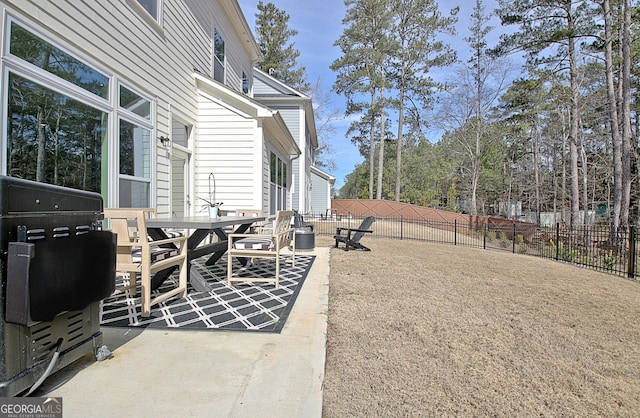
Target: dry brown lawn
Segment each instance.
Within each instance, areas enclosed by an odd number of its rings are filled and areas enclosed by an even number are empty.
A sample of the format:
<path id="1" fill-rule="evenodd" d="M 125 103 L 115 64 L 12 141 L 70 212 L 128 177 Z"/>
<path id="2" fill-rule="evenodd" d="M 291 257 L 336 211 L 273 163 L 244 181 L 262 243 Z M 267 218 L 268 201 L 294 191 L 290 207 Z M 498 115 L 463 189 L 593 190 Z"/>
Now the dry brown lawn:
<path id="1" fill-rule="evenodd" d="M 619 416 L 638 417 L 640 411 L 640 284 L 619 277 L 529 256 L 455 246 L 364 237 L 362 243 L 372 248 L 371 252 L 331 250 L 326 371 L 324 385 L 324 417 L 455 416 Z M 329 237 L 318 237 L 317 245 L 331 245 Z"/>

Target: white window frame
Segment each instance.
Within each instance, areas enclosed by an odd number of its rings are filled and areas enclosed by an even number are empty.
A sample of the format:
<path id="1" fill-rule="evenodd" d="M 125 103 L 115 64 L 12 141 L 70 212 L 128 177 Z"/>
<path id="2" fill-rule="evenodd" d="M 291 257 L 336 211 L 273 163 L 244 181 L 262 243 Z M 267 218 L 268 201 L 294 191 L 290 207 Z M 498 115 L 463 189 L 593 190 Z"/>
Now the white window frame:
<path id="1" fill-rule="evenodd" d="M 137 10 L 140 15 L 149 23 L 162 28 L 163 22 L 164 0 L 149 0 L 156 2 L 156 17 L 152 14 L 141 4 L 139 0 L 126 0 L 133 8 Z"/>
<path id="2" fill-rule="evenodd" d="M 216 28 L 214 28 L 212 39 L 212 75 L 215 80 L 224 84 L 226 79 L 226 43 L 220 31 Z M 222 56 L 223 54 L 223 62 L 217 57 L 216 42 L 217 36 L 221 39 L 223 47 Z M 219 66 L 221 69 L 222 74 L 218 75 L 215 69 Z"/>
<path id="3" fill-rule="evenodd" d="M 20 19 L 14 15 L 5 14 L 2 50 L 1 84 L 0 89 L 2 104 L 7 102 L 9 72 L 18 75 L 53 91 L 71 98 L 107 114 L 108 134 L 107 155 L 102 155 L 105 174 L 106 187 L 105 206 L 117 205 L 119 200 L 120 167 L 119 162 L 119 131 L 120 119 L 138 125 L 150 131 L 149 152 L 150 179 L 128 176 L 122 176 L 137 181 L 141 180 L 150 185 L 148 198 L 151 206 L 155 200 L 155 189 L 156 139 L 155 117 L 157 105 L 156 100 L 133 86 L 119 79 L 112 73 L 75 49 L 58 41 L 56 37 Z M 109 81 L 109 90 L 108 99 L 97 96 L 81 87 L 58 77 L 9 53 L 10 29 L 13 21 L 40 38 L 106 76 Z M 147 119 L 119 106 L 120 90 L 121 85 L 150 102 L 150 115 Z M 4 174 L 7 169 L 7 124 L 8 110 L 3 105 L 0 111 L 0 140 L 0 172 Z M 130 1 L 137 4 L 137 0 Z"/>
<path id="4" fill-rule="evenodd" d="M 116 174 L 117 178 L 116 182 L 118 189 L 116 196 L 118 201 L 118 206 L 120 206 L 120 180 L 126 180 L 147 184 L 149 189 L 148 199 L 149 206 L 153 206 L 155 189 L 153 186 L 155 174 L 155 143 L 154 138 L 156 137 L 155 124 L 155 111 L 156 103 L 154 99 L 146 95 L 137 89 L 123 82 L 118 82 L 116 97 L 117 108 L 115 120 L 114 136 L 117 140 L 118 147 L 115 153 L 117 162 L 116 167 L 117 167 Z M 121 120 L 127 122 L 149 131 L 150 138 L 148 144 L 149 148 L 148 152 L 149 160 L 142 163 L 148 166 L 149 174 L 148 178 L 143 176 L 122 174 L 120 168 L 120 155 L 119 151 L 120 141 L 120 124 Z M 150 106 L 149 118 L 146 118 L 126 108 L 120 107 L 120 87 L 124 87 L 149 102 Z"/>
<path id="5" fill-rule="evenodd" d="M 269 215 L 275 215 L 280 210 L 287 210 L 290 206 L 291 197 L 289 183 L 289 177 L 291 174 L 291 168 L 286 161 L 281 155 L 273 150 L 271 150 L 269 156 Z M 272 164 L 272 155 L 276 157 L 276 182 L 274 183 L 271 178 Z M 284 177 L 284 185 L 278 184 L 278 179 L 280 176 L 280 166 L 287 168 Z"/>
<path id="6" fill-rule="evenodd" d="M 9 74 L 12 73 L 32 81 L 44 87 L 108 114 L 109 141 L 111 145 L 114 107 L 112 98 L 115 81 L 114 75 L 75 50 L 58 42 L 54 36 L 48 34 L 15 16 L 7 13 L 4 20 L 4 28 L 2 48 L 2 68 L 0 92 L 2 93 L 2 104 L 7 103 L 8 85 Z M 102 98 L 66 80 L 62 79 L 47 71 L 11 54 L 9 46 L 11 36 L 10 32 L 13 21 L 44 41 L 61 50 L 107 77 L 109 81 L 109 99 Z M 8 110 L 3 104 L 0 114 L 0 126 L 2 130 L 0 134 L 0 172 L 6 175 L 7 167 L 7 124 Z M 108 194 L 111 195 L 113 179 L 108 176 L 107 181 Z M 110 155 L 103 155 L 104 164 L 111 168 Z M 112 146 L 108 146 L 108 153 L 113 153 Z"/>

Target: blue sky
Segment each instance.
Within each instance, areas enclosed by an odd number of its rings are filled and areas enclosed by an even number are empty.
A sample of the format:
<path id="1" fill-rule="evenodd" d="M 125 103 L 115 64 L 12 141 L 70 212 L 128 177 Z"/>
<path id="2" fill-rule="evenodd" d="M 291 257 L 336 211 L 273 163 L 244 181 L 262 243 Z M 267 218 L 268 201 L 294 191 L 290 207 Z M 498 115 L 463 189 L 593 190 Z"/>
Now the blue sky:
<path id="1" fill-rule="evenodd" d="M 301 1 L 297 0 L 270 0 L 277 8 L 290 14 L 289 27 L 299 32 L 292 40 L 300 53 L 298 64 L 306 68 L 309 81 L 314 84 L 319 78 L 322 90 L 329 91 L 335 80 L 335 75 L 329 68 L 330 64 L 340 56 L 340 50 L 332 45 L 343 32 L 342 20 L 345 12 L 344 0 Z M 352 172 L 355 166 L 364 161 L 358 150 L 345 135 L 350 122 L 344 118 L 333 123 L 335 134 L 328 141 L 332 148 L 332 158 L 338 167 L 330 172 L 336 179 L 336 190 L 342 186 L 346 175 Z M 470 0 L 461 0 L 457 38 L 448 40 L 460 55 L 463 48 L 468 48 L 462 39 L 467 36 L 469 23 L 468 18 L 475 2 Z M 254 30 L 258 0 L 238 0 L 250 28 Z M 336 108 L 342 114 L 345 102 L 343 97 L 332 93 L 330 107 Z M 441 14 L 447 14 L 456 3 L 445 0 L 439 0 Z M 490 13 L 496 6 L 496 0 L 484 0 L 486 12 Z M 492 22 L 496 39 L 500 28 L 499 22 Z"/>

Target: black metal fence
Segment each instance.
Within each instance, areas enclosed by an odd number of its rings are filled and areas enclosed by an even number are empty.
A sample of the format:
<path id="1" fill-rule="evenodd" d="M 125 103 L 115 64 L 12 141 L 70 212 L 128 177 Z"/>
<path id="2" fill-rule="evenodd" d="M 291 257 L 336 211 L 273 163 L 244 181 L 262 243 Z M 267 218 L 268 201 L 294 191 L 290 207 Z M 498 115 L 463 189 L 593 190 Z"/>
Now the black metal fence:
<path id="1" fill-rule="evenodd" d="M 373 226 L 374 234 L 368 235 L 366 239 L 385 238 L 431 242 L 505 251 L 541 257 L 574 264 L 584 267 L 614 274 L 636 280 L 639 275 L 637 266 L 638 254 L 638 235 L 636 226 L 613 234 L 609 227 L 600 225 L 582 226 L 572 229 L 561 224 L 550 227 L 538 227 L 534 225 L 521 223 L 494 225 L 489 224 L 479 225 L 466 224 L 458 221 L 417 220 L 399 217 L 377 218 Z M 365 217 L 348 214 L 344 215 L 324 216 L 307 214 L 304 219 L 309 221 L 313 218 L 314 230 L 319 235 L 334 235 L 337 227 L 348 227 L 357 228 Z"/>

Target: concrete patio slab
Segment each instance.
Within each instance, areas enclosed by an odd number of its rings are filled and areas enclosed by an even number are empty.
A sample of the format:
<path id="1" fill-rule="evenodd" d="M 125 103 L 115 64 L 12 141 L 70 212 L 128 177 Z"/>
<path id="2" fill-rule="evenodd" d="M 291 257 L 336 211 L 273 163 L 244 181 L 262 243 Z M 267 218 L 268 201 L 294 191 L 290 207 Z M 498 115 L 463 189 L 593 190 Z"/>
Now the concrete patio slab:
<path id="1" fill-rule="evenodd" d="M 105 343 L 114 355 L 105 361 L 96 362 L 92 356 L 88 356 L 50 376 L 32 396 L 63 397 L 63 417 L 188 417 L 322 417 L 322 385 L 324 373 L 328 306 L 329 248 L 325 247 L 308 252 L 316 258 L 284 328 L 280 334 L 253 332 L 167 330 L 138 330 L 127 328 L 102 328 Z"/>

